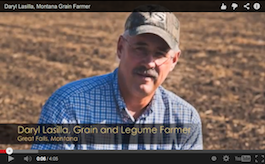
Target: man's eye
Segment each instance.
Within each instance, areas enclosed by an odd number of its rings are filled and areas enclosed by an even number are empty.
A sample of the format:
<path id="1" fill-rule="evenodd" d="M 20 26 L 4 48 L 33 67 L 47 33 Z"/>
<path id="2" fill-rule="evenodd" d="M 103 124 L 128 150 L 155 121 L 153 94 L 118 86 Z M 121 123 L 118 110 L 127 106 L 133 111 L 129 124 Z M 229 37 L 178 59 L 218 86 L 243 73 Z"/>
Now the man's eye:
<path id="1" fill-rule="evenodd" d="M 145 51 L 146 49 L 142 47 L 136 47 L 136 49 L 141 51 Z"/>
<path id="2" fill-rule="evenodd" d="M 147 53 L 147 49 L 143 47 L 138 47 L 136 48 L 137 52 L 143 53 Z"/>
<path id="3" fill-rule="evenodd" d="M 166 53 L 160 52 L 158 52 L 154 55 L 159 58 L 166 57 Z"/>

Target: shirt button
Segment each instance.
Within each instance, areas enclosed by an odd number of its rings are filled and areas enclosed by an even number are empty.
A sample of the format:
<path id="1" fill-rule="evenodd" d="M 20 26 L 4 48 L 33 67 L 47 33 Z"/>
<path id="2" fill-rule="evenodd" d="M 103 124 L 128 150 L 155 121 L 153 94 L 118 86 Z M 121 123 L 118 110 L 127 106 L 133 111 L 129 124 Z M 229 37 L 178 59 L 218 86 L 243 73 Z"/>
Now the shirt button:
<path id="1" fill-rule="evenodd" d="M 123 121 L 126 122 L 127 122 L 127 118 L 123 118 Z"/>

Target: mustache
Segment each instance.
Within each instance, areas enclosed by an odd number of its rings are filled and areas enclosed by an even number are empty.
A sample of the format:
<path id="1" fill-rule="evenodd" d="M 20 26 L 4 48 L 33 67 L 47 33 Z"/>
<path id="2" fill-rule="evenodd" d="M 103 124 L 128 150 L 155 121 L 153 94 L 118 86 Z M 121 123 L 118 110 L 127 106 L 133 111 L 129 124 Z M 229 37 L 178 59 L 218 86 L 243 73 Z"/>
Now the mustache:
<path id="1" fill-rule="evenodd" d="M 158 77 L 158 73 L 157 72 L 154 68 L 150 69 L 145 68 L 147 67 L 141 66 L 139 67 L 138 67 L 134 69 L 133 68 L 133 73 L 138 74 L 147 75 L 145 76 L 150 76 L 156 79 Z"/>

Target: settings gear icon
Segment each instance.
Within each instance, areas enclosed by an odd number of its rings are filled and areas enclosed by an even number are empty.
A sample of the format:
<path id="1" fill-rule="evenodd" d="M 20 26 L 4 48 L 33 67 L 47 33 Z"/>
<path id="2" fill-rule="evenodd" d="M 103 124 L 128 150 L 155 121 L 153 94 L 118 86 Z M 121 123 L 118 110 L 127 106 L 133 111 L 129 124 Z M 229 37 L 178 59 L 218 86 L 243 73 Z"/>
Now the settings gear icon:
<path id="1" fill-rule="evenodd" d="M 223 157 L 223 161 L 226 162 L 228 162 L 230 158 L 229 157 L 228 155 L 224 155 Z"/>

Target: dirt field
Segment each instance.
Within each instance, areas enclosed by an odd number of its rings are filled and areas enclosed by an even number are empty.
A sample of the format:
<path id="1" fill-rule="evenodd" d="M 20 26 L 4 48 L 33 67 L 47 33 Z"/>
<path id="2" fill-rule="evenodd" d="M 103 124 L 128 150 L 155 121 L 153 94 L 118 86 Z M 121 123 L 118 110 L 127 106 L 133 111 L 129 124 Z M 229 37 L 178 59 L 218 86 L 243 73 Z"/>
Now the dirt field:
<path id="1" fill-rule="evenodd" d="M 204 149 L 265 149 L 265 41 L 265 13 L 176 13 L 181 23 L 181 39 L 180 46 L 182 53 L 178 64 L 162 86 L 172 91 L 192 104 L 198 111 L 201 117 L 203 125 Z M 129 13 L 88 13 L 0 13 L 0 123 L 37 123 L 42 106 L 48 98 L 56 89 L 69 82 L 83 78 L 107 73 L 112 71 L 118 66 L 115 62 L 116 54 L 116 44 L 118 37 L 123 31 L 124 22 Z M 10 145 L 14 149 L 28 149 L 31 145 Z M 8 145 L 0 145 L 0 149 L 5 149 Z"/>

